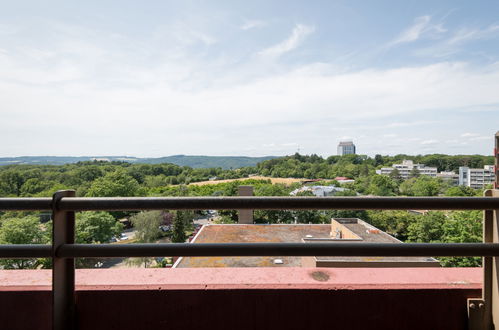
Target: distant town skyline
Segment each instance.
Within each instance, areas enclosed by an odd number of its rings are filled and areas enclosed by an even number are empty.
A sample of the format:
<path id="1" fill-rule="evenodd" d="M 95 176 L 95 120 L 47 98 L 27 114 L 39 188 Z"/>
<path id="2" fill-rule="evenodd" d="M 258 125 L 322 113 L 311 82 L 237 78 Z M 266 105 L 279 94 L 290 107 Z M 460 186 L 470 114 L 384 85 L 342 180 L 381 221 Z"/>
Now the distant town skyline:
<path id="1" fill-rule="evenodd" d="M 335 155 L 338 141 L 354 139 L 358 154 L 478 154 L 492 154 L 495 133 L 499 128 L 499 1 L 415 1 L 411 2 L 383 1 L 371 2 L 331 1 L 242 2 L 152 1 L 145 3 L 126 1 L 105 3 L 89 1 L 79 3 L 23 1 L 2 3 L 0 23 L 0 157 L 35 156 L 123 155 L 141 157 L 158 157 L 181 154 L 190 155 L 255 156 L 301 154 Z"/>

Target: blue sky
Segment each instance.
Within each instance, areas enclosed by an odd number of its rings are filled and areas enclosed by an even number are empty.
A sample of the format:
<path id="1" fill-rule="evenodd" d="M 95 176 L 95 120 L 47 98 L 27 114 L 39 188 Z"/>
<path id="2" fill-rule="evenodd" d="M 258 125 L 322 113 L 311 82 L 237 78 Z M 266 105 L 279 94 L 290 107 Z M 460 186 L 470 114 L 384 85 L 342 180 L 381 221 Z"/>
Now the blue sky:
<path id="1" fill-rule="evenodd" d="M 0 156 L 43 155 L 122 155 L 154 157 L 176 154 L 233 155 L 283 155 L 297 152 L 328 156 L 336 153 L 336 146 L 341 139 L 353 139 L 359 153 L 372 155 L 406 153 L 491 154 L 494 133 L 499 129 L 499 1 L 157 1 L 2 1 L 0 15 L 0 138 Z"/>

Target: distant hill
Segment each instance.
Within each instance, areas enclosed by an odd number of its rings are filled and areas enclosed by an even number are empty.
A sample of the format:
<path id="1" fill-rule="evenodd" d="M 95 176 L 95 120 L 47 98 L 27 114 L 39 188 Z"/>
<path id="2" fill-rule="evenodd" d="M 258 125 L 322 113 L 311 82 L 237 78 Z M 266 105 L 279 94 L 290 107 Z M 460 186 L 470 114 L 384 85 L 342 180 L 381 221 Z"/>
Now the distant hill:
<path id="1" fill-rule="evenodd" d="M 182 166 L 188 166 L 194 168 L 205 168 L 220 167 L 224 169 L 232 169 L 250 166 L 254 166 L 258 163 L 266 160 L 276 158 L 275 156 L 256 157 L 234 156 L 200 156 L 175 155 L 171 156 L 156 158 L 142 158 L 123 156 L 83 156 L 75 157 L 53 156 L 34 156 L 12 157 L 0 158 L 0 165 L 26 164 L 35 165 L 59 165 L 84 161 L 121 161 L 133 163 L 155 164 L 166 163 L 170 163 Z"/>

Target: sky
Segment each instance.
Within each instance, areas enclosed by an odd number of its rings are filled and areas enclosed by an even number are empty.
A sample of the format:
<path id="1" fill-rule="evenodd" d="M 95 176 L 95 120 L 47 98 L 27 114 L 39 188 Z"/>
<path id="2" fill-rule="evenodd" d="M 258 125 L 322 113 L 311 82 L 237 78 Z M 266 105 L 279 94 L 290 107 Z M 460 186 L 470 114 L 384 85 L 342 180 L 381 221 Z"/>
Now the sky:
<path id="1" fill-rule="evenodd" d="M 57 156 L 118 155 L 156 157 L 179 154 L 196 155 L 239 155 L 252 156 L 302 154 L 335 155 L 339 140 L 354 140 L 359 154 L 492 154 L 493 136 L 499 129 L 499 1 L 135 1 L 0 1 L 0 157 L 53 155 Z"/>

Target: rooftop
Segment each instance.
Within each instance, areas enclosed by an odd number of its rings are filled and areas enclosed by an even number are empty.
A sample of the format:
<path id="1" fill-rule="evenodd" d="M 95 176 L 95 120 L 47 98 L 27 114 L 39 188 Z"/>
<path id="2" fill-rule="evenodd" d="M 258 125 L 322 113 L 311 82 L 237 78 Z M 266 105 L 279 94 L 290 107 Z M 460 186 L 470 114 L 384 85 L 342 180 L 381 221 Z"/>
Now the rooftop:
<path id="1" fill-rule="evenodd" d="M 340 245 L 342 241 L 355 242 L 389 243 L 402 244 L 399 240 L 359 219 L 355 218 L 338 218 L 332 220 L 332 224 L 223 224 L 212 224 L 204 225 L 194 238 L 191 243 L 261 243 L 269 242 L 278 243 L 302 243 L 329 242 Z M 179 258 L 173 267 L 178 268 L 201 267 L 307 267 L 315 266 L 330 267 L 333 262 L 335 267 L 402 267 L 435 267 L 440 265 L 434 258 L 420 257 L 273 257 L 222 257 L 187 257 Z M 342 233 L 342 238 L 332 237 L 338 229 Z"/>

